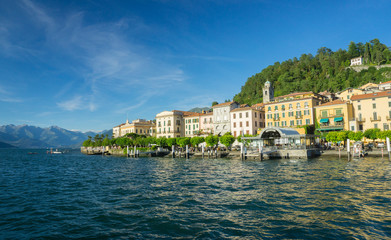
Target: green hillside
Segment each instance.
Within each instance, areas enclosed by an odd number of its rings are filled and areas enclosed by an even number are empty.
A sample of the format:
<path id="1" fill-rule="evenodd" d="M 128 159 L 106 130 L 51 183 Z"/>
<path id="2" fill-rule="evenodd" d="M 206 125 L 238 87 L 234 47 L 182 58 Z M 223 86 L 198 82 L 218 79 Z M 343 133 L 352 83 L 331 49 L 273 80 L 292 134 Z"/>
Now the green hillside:
<path id="1" fill-rule="evenodd" d="M 275 96 L 279 96 L 295 92 L 309 91 L 318 92 L 326 90 L 332 92 L 336 92 L 349 87 L 356 87 L 369 82 L 373 82 L 377 83 L 391 80 L 391 68 L 385 67 L 378 70 L 374 67 L 369 67 L 368 69 L 357 72 L 349 68 L 351 58 L 362 56 L 365 65 L 371 66 L 391 64 L 391 53 L 390 48 L 383 44 L 377 39 L 375 39 L 364 44 L 351 42 L 346 50 L 340 49 L 334 53 L 331 49 L 324 47 L 319 48 L 315 57 L 311 54 L 302 54 L 299 59 L 295 58 L 282 62 L 277 62 L 267 67 L 260 72 L 248 78 L 240 93 L 234 95 L 234 100 L 240 103 L 252 104 L 262 102 L 262 88 L 268 79 L 273 84 L 275 91 Z"/>

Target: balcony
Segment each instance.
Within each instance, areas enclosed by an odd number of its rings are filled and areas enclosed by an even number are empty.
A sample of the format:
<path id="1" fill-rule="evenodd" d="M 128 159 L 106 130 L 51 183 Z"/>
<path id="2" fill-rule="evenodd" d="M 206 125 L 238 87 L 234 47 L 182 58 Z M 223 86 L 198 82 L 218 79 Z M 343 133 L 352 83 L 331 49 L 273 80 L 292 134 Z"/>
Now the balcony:
<path id="1" fill-rule="evenodd" d="M 273 121 L 279 121 L 280 119 L 280 117 L 275 117 L 274 116 Z"/>
<path id="2" fill-rule="evenodd" d="M 296 115 L 295 118 L 298 119 L 302 119 L 303 117 L 303 115 Z"/>
<path id="3" fill-rule="evenodd" d="M 376 119 L 372 117 L 370 118 L 371 122 L 380 121 L 381 121 L 381 117 L 380 116 L 376 118 Z"/>
<path id="4" fill-rule="evenodd" d="M 365 122 L 366 120 L 366 118 L 361 118 L 357 119 L 357 122 Z"/>
<path id="5" fill-rule="evenodd" d="M 329 114 L 326 116 L 318 115 L 318 119 L 325 118 L 331 118 L 340 117 L 344 117 L 344 113 L 340 113 L 342 114 Z"/>

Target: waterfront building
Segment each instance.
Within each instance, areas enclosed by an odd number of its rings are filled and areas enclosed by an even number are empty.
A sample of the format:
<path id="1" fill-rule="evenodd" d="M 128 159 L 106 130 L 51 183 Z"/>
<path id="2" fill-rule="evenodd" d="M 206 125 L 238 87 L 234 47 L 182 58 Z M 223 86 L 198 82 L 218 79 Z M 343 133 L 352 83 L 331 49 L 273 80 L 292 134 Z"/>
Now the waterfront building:
<path id="1" fill-rule="evenodd" d="M 214 130 L 213 130 L 215 135 L 223 135 L 226 133 L 231 131 L 231 123 L 230 114 L 231 110 L 232 110 L 239 107 L 239 103 L 238 103 L 234 101 L 230 101 L 232 102 L 227 102 L 219 104 L 216 105 L 212 107 L 213 109 L 213 120 Z"/>
<path id="2" fill-rule="evenodd" d="M 154 121 L 142 119 L 135 119 L 137 120 L 133 120 L 130 124 L 129 120 L 128 120 L 124 123 L 117 126 L 113 128 L 113 137 L 116 137 L 115 138 L 124 136 L 129 133 L 135 133 L 139 135 L 151 136 L 155 136 L 156 134 L 156 129 Z"/>
<path id="3" fill-rule="evenodd" d="M 213 134 L 213 112 L 207 112 L 200 115 L 200 131 L 201 135 L 206 136 L 212 134 Z"/>
<path id="4" fill-rule="evenodd" d="M 355 121 L 351 123 L 351 130 L 353 126 L 355 131 L 364 131 L 371 128 L 378 128 L 382 130 L 389 130 L 391 121 L 391 91 L 384 91 L 380 92 L 366 94 L 352 96 L 351 100 L 353 105 L 355 117 Z"/>
<path id="5" fill-rule="evenodd" d="M 351 65 L 349 66 L 355 66 L 362 65 L 363 63 L 363 57 L 361 56 L 354 58 L 351 59 Z"/>
<path id="6" fill-rule="evenodd" d="M 338 99 L 331 102 L 324 103 L 320 105 L 313 107 L 315 108 L 317 123 L 317 130 L 326 132 L 331 131 L 351 130 L 355 131 L 355 128 L 351 129 L 349 124 L 354 118 L 353 105 L 349 102 Z"/>
<path id="7" fill-rule="evenodd" d="M 185 130 L 184 117 L 188 115 L 193 114 L 193 112 L 180 111 L 176 110 L 171 110 L 173 111 L 164 111 L 156 115 L 156 137 L 160 138 L 161 137 L 171 138 L 178 137 L 184 137 L 185 135 Z"/>
<path id="8" fill-rule="evenodd" d="M 185 137 L 192 137 L 200 135 L 200 119 L 201 113 L 191 113 L 193 114 L 189 114 L 183 117 L 184 118 L 185 126 Z"/>
<path id="9" fill-rule="evenodd" d="M 256 135 L 259 128 L 264 128 L 264 111 L 256 107 L 251 107 L 247 106 L 245 107 L 238 108 L 231 110 L 230 114 L 231 122 L 231 134 L 235 137 L 246 134 L 249 135 Z"/>
<path id="10" fill-rule="evenodd" d="M 370 91 L 375 92 L 379 90 L 379 85 L 381 84 L 377 84 L 375 83 L 370 82 L 368 83 L 367 83 L 363 85 L 360 87 L 358 88 L 363 90 L 367 92 L 364 93 L 370 93 L 372 92 Z"/>
<path id="11" fill-rule="evenodd" d="M 266 127 L 291 127 L 291 128 L 304 126 L 305 125 L 313 125 L 315 122 L 315 118 L 314 107 L 326 102 L 327 98 L 324 96 L 310 92 L 299 92 L 277 97 L 276 96 L 274 102 L 266 103 L 265 106 L 266 123 Z"/>

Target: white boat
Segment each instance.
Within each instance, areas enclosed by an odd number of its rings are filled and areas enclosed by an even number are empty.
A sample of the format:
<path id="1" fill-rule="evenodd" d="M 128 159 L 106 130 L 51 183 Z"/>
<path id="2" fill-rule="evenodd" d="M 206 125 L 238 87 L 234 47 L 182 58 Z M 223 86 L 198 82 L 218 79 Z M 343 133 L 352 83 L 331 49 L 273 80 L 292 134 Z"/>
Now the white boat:
<path id="1" fill-rule="evenodd" d="M 62 152 L 60 150 L 59 152 L 57 148 L 56 150 L 51 153 L 54 154 L 62 154 Z"/>

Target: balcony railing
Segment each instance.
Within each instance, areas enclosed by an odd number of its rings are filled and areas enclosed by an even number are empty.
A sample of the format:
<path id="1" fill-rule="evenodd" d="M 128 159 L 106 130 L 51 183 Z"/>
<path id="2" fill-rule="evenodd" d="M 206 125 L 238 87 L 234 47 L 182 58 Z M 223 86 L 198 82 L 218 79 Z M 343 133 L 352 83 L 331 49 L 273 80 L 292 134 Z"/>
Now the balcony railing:
<path id="1" fill-rule="evenodd" d="M 331 125 L 320 125 L 319 129 L 325 130 L 330 129 L 341 129 L 341 131 L 344 127 L 344 125 L 342 124 L 335 124 Z"/>
<path id="2" fill-rule="evenodd" d="M 280 119 L 280 117 L 275 117 L 274 116 L 273 121 L 279 121 Z"/>
<path id="3" fill-rule="evenodd" d="M 381 121 L 381 117 L 380 116 L 376 118 L 376 119 L 372 117 L 370 118 L 371 122 L 377 121 Z"/>
<path id="4" fill-rule="evenodd" d="M 357 122 L 365 122 L 366 120 L 366 118 L 359 118 L 358 117 Z"/>
<path id="5" fill-rule="evenodd" d="M 295 118 L 298 119 L 302 119 L 303 117 L 303 115 L 296 115 Z"/>
<path id="6" fill-rule="evenodd" d="M 326 116 L 318 115 L 318 119 L 324 118 L 328 118 L 343 117 L 344 115 L 344 113 L 340 113 L 342 114 L 330 114 Z"/>

